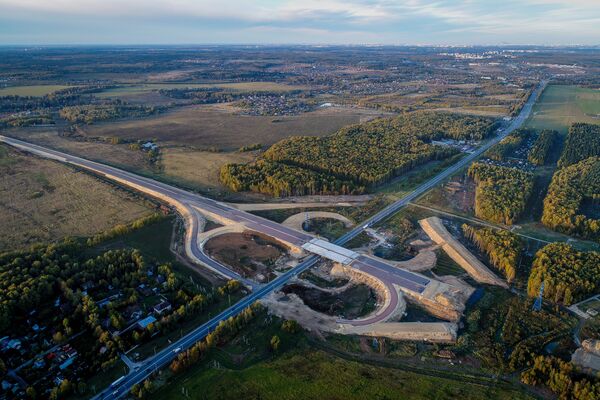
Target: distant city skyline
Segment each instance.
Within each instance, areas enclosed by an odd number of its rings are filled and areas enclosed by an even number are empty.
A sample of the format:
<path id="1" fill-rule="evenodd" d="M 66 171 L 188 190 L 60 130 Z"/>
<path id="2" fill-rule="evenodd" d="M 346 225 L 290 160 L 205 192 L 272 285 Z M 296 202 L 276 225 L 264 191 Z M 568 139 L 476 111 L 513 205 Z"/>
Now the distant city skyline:
<path id="1" fill-rule="evenodd" d="M 0 0 L 0 45 L 71 44 L 304 44 L 474 45 L 479 44 L 600 45 L 600 0 L 435 0 L 242 0 L 217 1 L 197 0 Z"/>

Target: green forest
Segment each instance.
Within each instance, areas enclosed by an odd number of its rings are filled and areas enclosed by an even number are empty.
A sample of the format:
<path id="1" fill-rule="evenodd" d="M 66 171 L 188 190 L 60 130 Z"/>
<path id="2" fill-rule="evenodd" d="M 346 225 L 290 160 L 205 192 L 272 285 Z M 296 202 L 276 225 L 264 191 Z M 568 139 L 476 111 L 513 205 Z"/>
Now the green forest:
<path id="1" fill-rule="evenodd" d="M 462 229 L 466 237 L 474 243 L 482 251 L 487 255 L 492 265 L 497 269 L 501 270 L 509 283 L 513 281 L 517 274 L 517 269 L 519 261 L 523 248 L 523 244 L 518 236 L 508 231 L 489 228 L 477 228 L 463 223 Z"/>
<path id="2" fill-rule="evenodd" d="M 278 197 L 301 195 L 330 194 L 362 194 L 366 187 L 357 185 L 353 181 L 337 179 L 329 175 L 308 169 L 289 166 L 285 164 L 272 162 L 264 160 L 249 164 L 228 164 L 222 167 L 220 173 L 221 182 L 234 191 L 253 191 L 272 195 Z"/>
<path id="3" fill-rule="evenodd" d="M 558 163 L 559 167 L 565 167 L 576 163 L 589 157 L 596 157 L 600 156 L 600 125 L 581 123 L 575 123 L 570 126 L 566 141 L 565 146 L 560 159 Z"/>
<path id="4" fill-rule="evenodd" d="M 593 294 L 597 293 L 600 286 L 600 253 L 592 251 L 588 252 L 581 252 L 564 243 L 550 243 L 536 253 L 528 282 L 528 294 L 532 297 L 537 297 L 542 281 L 545 285 L 544 298 L 551 301 L 568 305 L 580 301 Z"/>
<path id="5" fill-rule="evenodd" d="M 595 219 L 582 213 L 582 206 L 588 203 L 597 208 L 600 197 L 600 157 L 592 157 L 585 160 L 558 170 L 554 175 L 544 202 L 542 221 L 548 227 L 565 233 L 578 235 L 585 238 L 594 239 L 600 238 L 600 219 Z"/>
<path id="6" fill-rule="evenodd" d="M 476 181 L 475 206 L 475 215 L 489 221 L 510 225 L 515 223 L 524 210 L 532 192 L 534 181 L 534 174 L 517 169 L 480 162 L 476 162 L 469 167 L 468 174 Z"/>
<path id="7" fill-rule="evenodd" d="M 457 149 L 431 145 L 429 141 L 443 137 L 458 139 L 480 139 L 488 136 L 496 126 L 491 119 L 461 116 L 443 113 L 419 112 L 342 128 L 330 137 L 290 137 L 271 146 L 257 163 L 244 166 L 228 164 L 223 167 L 221 173 L 222 182 L 232 190 L 255 190 L 274 195 L 284 195 L 298 193 L 314 194 L 327 193 L 358 193 L 388 181 L 402 173 L 428 161 L 446 158 L 456 153 Z M 309 184 L 302 183 L 308 176 Z"/>
<path id="8" fill-rule="evenodd" d="M 560 137 L 557 131 L 551 130 L 542 130 L 539 134 L 537 138 L 529 152 L 528 157 L 528 161 L 535 165 L 541 166 L 547 164 L 552 151 L 557 145 Z"/>

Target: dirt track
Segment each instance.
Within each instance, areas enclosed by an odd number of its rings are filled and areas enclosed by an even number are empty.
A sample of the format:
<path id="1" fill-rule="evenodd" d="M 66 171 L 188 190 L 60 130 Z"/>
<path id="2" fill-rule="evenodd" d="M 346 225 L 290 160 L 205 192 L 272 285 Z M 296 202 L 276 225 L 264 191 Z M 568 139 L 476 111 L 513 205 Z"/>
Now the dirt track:
<path id="1" fill-rule="evenodd" d="M 478 282 L 496 285 L 507 288 L 506 282 L 499 278 L 457 240 L 453 237 L 443 225 L 442 221 L 437 217 L 431 217 L 418 221 L 425 232 L 429 235 L 432 240 L 442 247 L 445 252 L 472 277 Z"/>

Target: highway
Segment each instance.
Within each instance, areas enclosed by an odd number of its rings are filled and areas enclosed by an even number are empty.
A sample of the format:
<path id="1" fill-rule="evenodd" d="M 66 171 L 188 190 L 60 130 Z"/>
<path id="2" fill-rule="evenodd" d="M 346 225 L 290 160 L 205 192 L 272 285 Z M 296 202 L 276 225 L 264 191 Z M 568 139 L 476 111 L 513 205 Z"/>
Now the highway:
<path id="1" fill-rule="evenodd" d="M 246 228 L 260 232 L 287 243 L 300 247 L 315 239 L 312 235 L 292 229 L 258 216 L 237 209 L 229 205 L 147 178 L 106 165 L 19 140 L 0 135 L 0 141 L 25 151 L 73 165 L 88 170 L 157 198 L 175 207 L 186 220 L 186 252 L 189 257 L 230 279 L 238 279 L 254 290 L 248 296 L 143 362 L 138 370 L 131 371 L 118 384 L 103 391 L 95 398 L 102 399 L 116 399 L 125 397 L 133 385 L 141 382 L 155 371 L 167 365 L 177 356 L 177 352 L 185 350 L 201 340 L 221 322 L 237 314 L 258 300 L 282 286 L 293 277 L 312 267 L 319 261 L 320 257 L 315 255 L 309 256 L 297 266 L 264 285 L 258 285 L 245 279 L 227 268 L 206 256 L 198 246 L 196 237 L 198 233 L 198 216 L 195 210 L 219 216 L 227 221 L 243 224 Z M 337 245 L 340 253 L 349 252 L 341 246 L 359 234 L 365 229 L 389 217 L 415 199 L 470 163 L 521 125 L 527 119 L 535 101 L 545 86 L 546 81 L 542 81 L 532 94 L 518 116 L 512 120 L 510 124 L 474 152 L 421 185 L 408 195 L 390 205 L 335 241 L 331 246 Z M 354 268 L 363 270 L 386 282 L 391 281 L 419 294 L 427 284 L 426 279 L 421 275 L 401 270 L 371 257 L 357 256 L 349 265 Z"/>

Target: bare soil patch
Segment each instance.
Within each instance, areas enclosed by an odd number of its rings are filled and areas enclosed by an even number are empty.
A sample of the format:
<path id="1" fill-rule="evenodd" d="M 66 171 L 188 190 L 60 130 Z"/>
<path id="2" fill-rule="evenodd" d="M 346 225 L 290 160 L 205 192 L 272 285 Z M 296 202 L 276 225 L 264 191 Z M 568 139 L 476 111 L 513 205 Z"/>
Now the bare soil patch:
<path id="1" fill-rule="evenodd" d="M 293 293 L 300 297 L 307 306 L 316 311 L 333 316 L 339 316 L 346 319 L 355 319 L 368 314 L 374 311 L 377 299 L 374 291 L 369 286 L 362 284 L 353 285 L 343 292 L 337 293 L 332 293 L 320 290 L 315 288 L 311 288 L 296 284 L 292 284 L 285 286 L 282 290 L 283 293 L 288 294 Z"/>
<path id="2" fill-rule="evenodd" d="M 207 254 L 222 263 L 231 267 L 237 272 L 245 277 L 255 278 L 260 274 L 267 278 L 272 277 L 272 270 L 276 263 L 287 251 L 283 246 L 256 233 L 250 231 L 242 233 L 227 233 L 215 237 L 208 240 L 204 247 Z"/>

